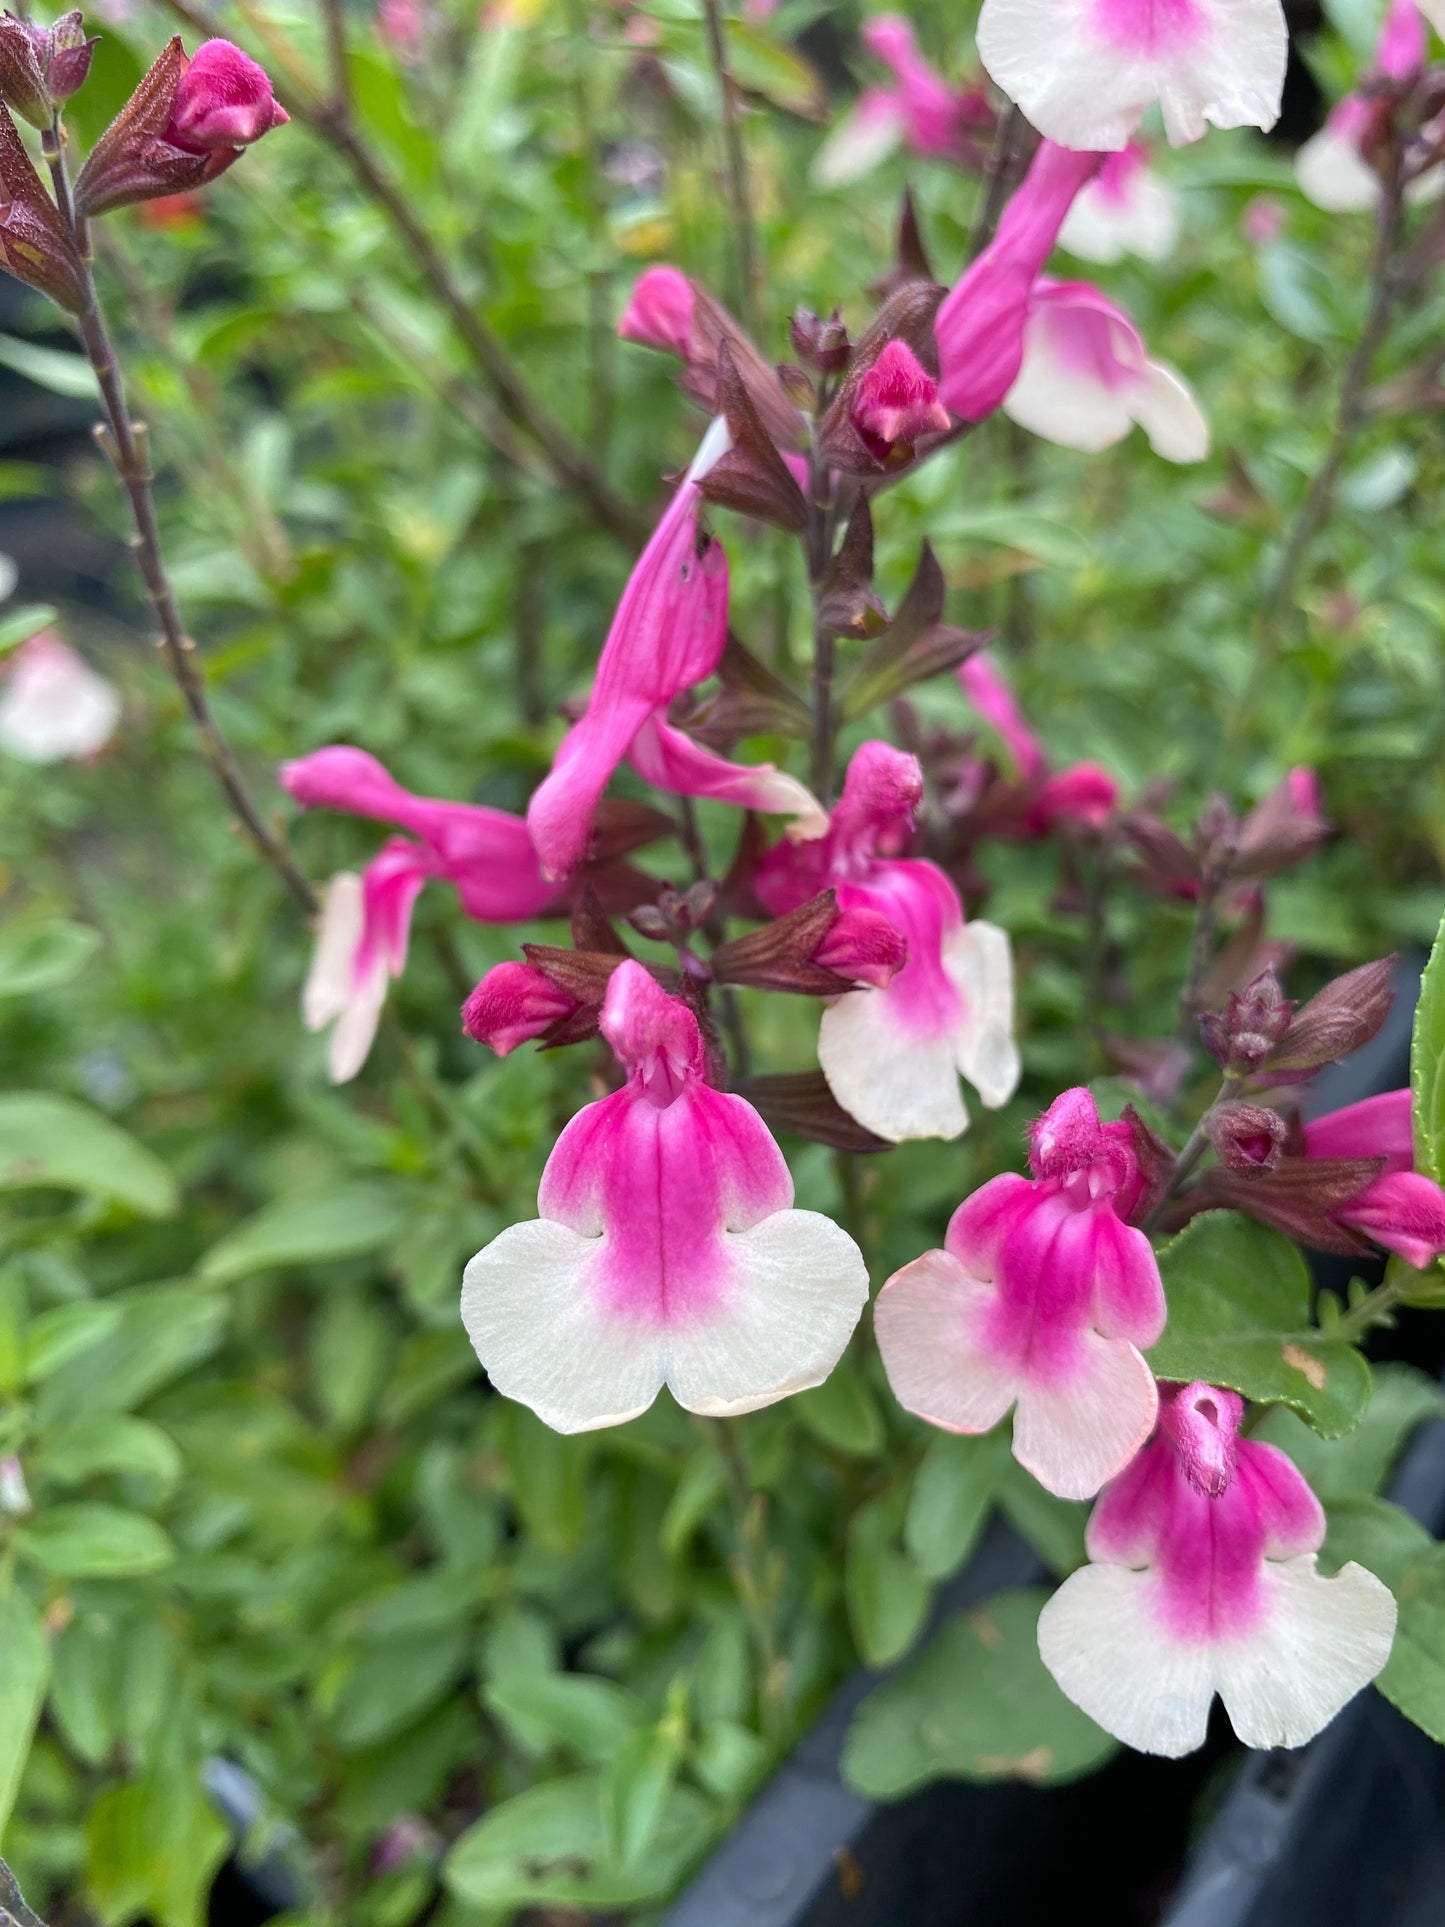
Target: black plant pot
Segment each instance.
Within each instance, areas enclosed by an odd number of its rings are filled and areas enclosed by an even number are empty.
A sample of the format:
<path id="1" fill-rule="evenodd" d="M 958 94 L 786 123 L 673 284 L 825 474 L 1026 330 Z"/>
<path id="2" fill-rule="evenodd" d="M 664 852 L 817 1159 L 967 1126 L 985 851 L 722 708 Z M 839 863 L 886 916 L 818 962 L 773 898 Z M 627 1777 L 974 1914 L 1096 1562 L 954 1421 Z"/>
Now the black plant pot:
<path id="1" fill-rule="evenodd" d="M 1125 1754 L 1090 1779 L 1061 1789 L 945 1782 L 889 1806 L 876 1805 L 848 1789 L 839 1774 L 843 1743 L 855 1711 L 880 1680 L 862 1671 L 849 1681 L 664 1920 L 662 1927 L 1027 1927 L 1063 1915 L 1126 1927 L 1440 1927 L 1445 1920 L 1445 1753 L 1371 1689 L 1305 1749 L 1242 1756 L 1217 1709 L 1208 1746 L 1187 1760 L 1168 1762 Z M 1308 1108 L 1319 1114 L 1405 1084 L 1420 962 L 1401 964 L 1392 1015 L 1371 1046 L 1316 1080 Z M 1003 1589 L 1047 1579 L 1031 1550 L 997 1521 L 965 1570 L 939 1594 L 937 1617 L 949 1616 Z M 1391 1497 L 1438 1535 L 1445 1525 L 1445 1420 L 1423 1427 L 1391 1486 Z M 1438 1319 L 1405 1319 L 1379 1351 L 1440 1372 Z M 1323 1255 L 1314 1266 L 1319 1284 L 1341 1288 L 1362 1266 Z M 1195 1813 L 1224 1782 L 1228 1786 L 1203 1834 L 1194 1840 Z"/>

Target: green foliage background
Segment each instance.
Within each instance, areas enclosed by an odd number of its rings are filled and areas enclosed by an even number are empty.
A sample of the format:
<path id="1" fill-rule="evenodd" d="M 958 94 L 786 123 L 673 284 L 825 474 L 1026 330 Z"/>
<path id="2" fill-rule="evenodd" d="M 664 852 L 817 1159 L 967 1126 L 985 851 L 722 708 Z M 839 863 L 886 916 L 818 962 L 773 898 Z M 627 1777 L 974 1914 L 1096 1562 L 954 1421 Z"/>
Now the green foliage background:
<path id="1" fill-rule="evenodd" d="M 437 1922 L 484 1927 L 531 1903 L 648 1910 L 677 1885 L 836 1679 L 913 1647 L 933 1596 L 998 1504 L 1060 1571 L 1078 1560 L 1082 1510 L 1046 1498 L 987 1442 L 930 1439 L 888 1399 L 867 1327 L 828 1386 L 737 1424 L 733 1488 L 715 1436 L 668 1402 L 618 1431 L 565 1441 L 487 1393 L 456 1317 L 461 1263 L 502 1225 L 531 1213 L 541 1163 L 593 1074 L 588 1051 L 494 1061 L 460 1037 L 448 950 L 474 978 L 529 934 L 470 926 L 444 888 L 426 894 L 393 1015 L 360 1082 L 334 1091 L 296 1010 L 310 936 L 276 881 L 234 834 L 134 607 L 116 616 L 66 608 L 61 623 L 126 694 L 115 744 L 90 768 L 0 767 L 0 1455 L 18 1452 L 35 1510 L 0 1515 L 0 1818 L 5 1853 L 55 1920 L 193 1927 L 230 1836 L 202 1788 L 203 1763 L 225 1755 L 253 1775 L 263 1806 L 242 1853 L 284 1852 L 304 1884 L 294 1926 L 404 1927 L 433 1902 L 439 1858 L 462 1829 Z M 1136 792 L 1168 778 L 1182 825 L 1213 788 L 1246 805 L 1298 762 L 1317 768 L 1338 838 L 1269 894 L 1269 933 L 1299 950 L 1294 985 L 1435 933 L 1444 850 L 1439 421 L 1406 379 L 1439 340 L 1445 302 L 1433 292 L 1402 318 L 1377 374 L 1378 400 L 1302 585 L 1302 618 L 1260 639 L 1260 585 L 1329 434 L 1339 368 L 1363 316 L 1370 222 L 1323 216 L 1294 191 L 1287 155 L 1243 134 L 1161 159 L 1184 196 L 1185 238 L 1169 263 L 1090 271 L 1195 385 L 1215 432 L 1208 463 L 1174 470 L 1134 441 L 1080 457 L 991 423 L 879 502 L 880 588 L 895 597 L 926 533 L 950 578 L 953 620 L 998 628 L 1023 700 L 1058 760 L 1097 758 Z M 297 124 L 244 158 L 189 227 L 105 223 L 103 285 L 161 467 L 166 544 L 221 718 L 269 810 L 289 814 L 271 773 L 282 759 L 334 740 L 362 744 L 414 790 L 521 809 L 561 733 L 558 701 L 583 691 L 632 556 L 531 460 L 521 469 L 488 447 L 474 374 L 403 245 L 327 146 Z M 645 522 L 698 432 L 662 361 L 611 336 L 634 271 L 664 257 L 732 292 L 716 105 L 696 0 L 657 0 L 633 13 L 576 3 L 438 11 L 425 65 L 397 63 L 358 11 L 351 73 L 359 122 L 529 380 Z M 1058 850 L 990 846 L 981 863 L 1021 966 L 1024 1090 L 957 1145 L 916 1145 L 867 1164 L 845 1194 L 828 1152 L 789 1144 L 801 1201 L 847 1218 L 877 1280 L 932 1242 L 969 1188 L 1021 1160 L 1022 1124 L 1064 1084 L 1095 1074 L 1083 921 L 1057 904 Z M 825 9 L 788 0 L 766 25 L 733 23 L 765 257 L 770 355 L 798 301 L 863 322 L 907 179 L 941 277 L 961 262 L 977 189 L 947 166 L 896 160 L 846 193 L 806 186 L 825 93 L 790 45 Z M 1169 1031 L 1188 917 L 1123 880 L 1108 902 L 1110 1028 L 1139 1038 Z M 727 521 L 737 629 L 760 653 L 797 666 L 808 654 L 805 584 L 784 538 Z M 92 139 L 174 22 L 146 11 L 107 28 L 71 130 Z M 61 477 L 12 463 L 0 476 L 11 496 L 61 489 L 118 532 L 120 503 L 100 460 L 76 457 Z M 815 1010 L 777 997 L 748 1004 L 758 1059 L 777 1069 L 811 1062 Z M 312 11 L 275 0 L 227 25 L 275 67 L 277 36 L 313 71 L 322 57 Z M 294 824 L 294 853 L 317 881 L 377 847 L 376 827 L 321 816 Z M 1040 1674 L 1027 1682 L 1029 1719 L 1078 1772 L 1107 1747 Z M 944 1750 L 946 1771 L 1009 1771 L 997 1710 L 970 1700 Z M 954 74 L 971 62 L 969 9 L 916 7 L 927 50 Z M 1347 84 L 1362 23 L 1343 16 L 1310 55 L 1333 92 Z M 1283 207 L 1282 238 L 1251 244 L 1240 215 L 1262 191 Z M 971 726 L 950 678 L 916 697 L 926 722 Z M 903 1745 L 868 1781 L 893 1792 L 930 1769 Z M 84 393 L 74 361 L 30 357 L 49 386 Z M 1008 1596 L 1010 1640 L 1039 1601 Z M 704 815 L 720 861 L 732 826 Z"/>

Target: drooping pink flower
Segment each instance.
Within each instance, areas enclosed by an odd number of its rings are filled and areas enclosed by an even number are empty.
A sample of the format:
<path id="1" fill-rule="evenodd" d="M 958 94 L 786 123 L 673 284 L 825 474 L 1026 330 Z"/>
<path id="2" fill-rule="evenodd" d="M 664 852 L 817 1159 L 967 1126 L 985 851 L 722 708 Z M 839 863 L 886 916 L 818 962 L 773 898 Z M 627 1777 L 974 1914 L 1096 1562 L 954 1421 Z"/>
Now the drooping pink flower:
<path id="1" fill-rule="evenodd" d="M 958 1136 L 969 1122 L 959 1087 L 960 1073 L 974 1085 L 986 1107 L 997 1108 L 1012 1095 L 1020 1071 L 1014 1038 L 1011 953 L 1006 933 L 989 923 L 965 920 L 957 890 L 935 864 L 903 855 L 911 839 L 913 816 L 922 798 L 922 774 L 917 758 L 874 740 L 856 750 L 823 839 L 802 845 L 779 844 L 766 857 L 754 884 L 757 897 L 773 914 L 786 914 L 831 885 L 842 908 L 869 908 L 884 914 L 907 941 L 908 961 L 882 989 L 854 990 L 830 1003 L 821 1020 L 819 1062 L 836 1101 L 865 1127 L 886 1140 Z"/>
<path id="2" fill-rule="evenodd" d="M 948 432 L 951 425 L 949 414 L 939 398 L 938 383 L 928 375 L 907 343 L 897 337 L 887 343 L 857 387 L 849 417 L 873 458 L 884 463 L 896 447 L 909 449 L 924 436 Z"/>
<path id="3" fill-rule="evenodd" d="M 461 1315 L 478 1356 L 497 1390 L 528 1405 L 555 1430 L 571 1433 L 621 1423 L 647 1410 L 665 1383 L 686 1410 L 722 1416 L 744 1413 L 821 1382 L 837 1363 L 867 1299 L 866 1268 L 852 1238 L 820 1214 L 792 1209 L 793 1184 L 776 1142 L 749 1102 L 709 1087 L 699 1026 L 688 1007 L 662 990 L 642 966 L 628 959 L 616 969 L 603 1006 L 601 1027 L 627 1074 L 623 1089 L 584 1108 L 564 1130 L 543 1173 L 536 1220 L 511 1226 L 472 1259 L 465 1272 Z"/>
<path id="4" fill-rule="evenodd" d="M 115 686 L 97 673 L 53 631 L 43 630 L 18 647 L 0 669 L 0 749 L 26 762 L 41 765 L 62 761 L 86 761 L 97 755 L 113 734 L 121 714 L 121 698 Z"/>
<path id="5" fill-rule="evenodd" d="M 1252 1747 L 1301 1746 L 1384 1668 L 1397 1621 L 1395 1599 L 1378 1578 L 1352 1561 L 1329 1579 L 1318 1574 L 1316 1557 L 1325 1535 L 1324 1513 L 1294 1463 L 1276 1447 L 1237 1436 L 1243 1405 L 1236 1394 L 1199 1383 L 1163 1389 L 1157 1436 L 1101 1495 L 1086 1530 L 1090 1564 L 1073 1573 L 1043 1609 L 1037 1626 L 1041 1657 L 1064 1692 L 1108 1732 L 1142 1752 L 1178 1757 L 1203 1744 L 1211 1702 L 1218 1693 L 1240 1740 Z"/>
<path id="6" fill-rule="evenodd" d="M 219 148 L 244 148 L 290 119 L 275 98 L 266 71 L 240 49 L 222 38 L 203 42 L 182 74 L 174 96 L 169 122 L 162 138 L 187 153 L 205 154 Z"/>
<path id="7" fill-rule="evenodd" d="M 612 774 L 624 756 L 647 782 L 668 791 L 796 817 L 793 835 L 821 835 L 827 818 L 801 782 L 770 765 L 738 766 L 702 747 L 666 719 L 671 700 L 715 672 L 727 641 L 728 562 L 720 543 L 701 534 L 699 480 L 729 448 L 726 424 L 716 420 L 627 583 L 602 652 L 586 712 L 562 740 L 551 771 L 530 800 L 527 821 L 546 876 L 563 878 L 582 857 L 595 810 Z"/>
<path id="8" fill-rule="evenodd" d="M 1346 1226 L 1401 1256 L 1409 1265 L 1422 1270 L 1445 1251 L 1445 1192 L 1431 1180 L 1415 1171 L 1411 1091 L 1406 1088 L 1379 1095 L 1304 1123 L 1304 1150 L 1307 1158 L 1330 1159 L 1386 1158 L 1385 1167 L 1350 1201 L 1330 1214 Z"/>
<path id="9" fill-rule="evenodd" d="M 960 665 L 956 673 L 965 695 L 1000 735 L 1018 767 L 1018 794 L 1009 798 L 1009 809 L 994 812 L 994 832 L 1022 839 L 1043 838 L 1065 823 L 1094 832 L 1101 830 L 1117 808 L 1120 793 L 1117 781 L 1097 763 L 1087 761 L 1051 772 L 1042 745 L 1024 716 L 1014 693 L 986 650 L 980 650 Z"/>
<path id="10" fill-rule="evenodd" d="M 1089 1497 L 1128 1463 L 1155 1425 L 1156 1384 L 1142 1353 L 1163 1331 L 1166 1301 L 1149 1238 L 1128 1223 L 1145 1183 L 1128 1122 L 1102 1124 L 1089 1091 L 1079 1087 L 1061 1095 L 1034 1126 L 1029 1153 L 1033 1178 L 1001 1174 L 964 1201 L 950 1221 L 943 1250 L 926 1253 L 890 1277 L 875 1306 L 875 1331 L 892 1390 L 906 1409 L 951 1432 L 983 1433 L 1014 1407 L 1013 1455 L 1046 1489 L 1071 1500 Z"/>
<path id="11" fill-rule="evenodd" d="M 1388 100 L 1368 90 L 1370 78 L 1404 84 L 1420 72 L 1428 56 L 1428 28 L 1415 0 L 1392 0 L 1376 48 L 1372 69 L 1361 88 L 1346 95 L 1329 114 L 1324 126 L 1299 149 L 1295 163 L 1298 187 L 1313 204 L 1329 212 L 1366 212 L 1378 206 L 1383 196 L 1383 182 L 1368 157 L 1369 149 L 1385 130 L 1390 112 Z M 1436 199 L 1445 191 L 1445 169 L 1434 168 L 1410 183 L 1407 193 L 1412 200 Z"/>
<path id="12" fill-rule="evenodd" d="M 1177 464 L 1204 460 L 1209 448 L 1209 427 L 1189 386 L 1170 368 L 1149 358 L 1142 337 L 1124 312 L 1086 282 L 1063 283 L 1039 276 L 1031 293 L 1023 358 L 1019 373 L 1002 404 L 1004 412 L 1022 427 L 1062 445 L 1092 452 L 1118 443 L 1136 424 L 1142 427 L 1156 453 Z"/>
<path id="13" fill-rule="evenodd" d="M 433 877 L 454 885 L 467 915 L 481 922 L 526 921 L 556 907 L 563 891 L 543 878 L 524 820 L 497 809 L 415 796 L 396 783 L 378 760 L 357 749 L 336 745 L 282 766 L 281 783 L 302 807 L 326 808 L 397 824 L 414 836 L 391 838 L 361 877 L 345 871 L 332 880 L 325 898 L 312 968 L 303 995 L 303 1017 L 312 1031 L 335 1023 L 328 1052 L 332 1081 L 346 1082 L 361 1070 L 373 1040 L 389 981 L 401 974 L 407 953 L 411 914 L 422 886 Z"/>
<path id="14" fill-rule="evenodd" d="M 619 338 L 687 358 L 692 330 L 695 300 L 692 282 L 680 269 L 660 263 L 644 270 L 634 285 L 628 304 L 616 328 Z"/>
<path id="15" fill-rule="evenodd" d="M 1279 115 L 1289 45 L 1281 0 L 1091 0 L 985 0 L 976 32 L 980 58 L 992 78 L 1047 138 L 1082 149 L 1121 150 L 1134 135 L 1146 110 L 1158 101 L 1171 145 L 1201 139 L 1207 126 L 1271 128 Z"/>
<path id="16" fill-rule="evenodd" d="M 946 406 L 965 421 L 978 421 L 999 407 L 1019 376 L 1034 284 L 1056 242 L 1064 220 L 1077 194 L 1096 172 L 1103 157 L 1097 153 L 1078 153 L 1045 139 L 1032 160 L 1027 175 L 1005 209 L 996 234 L 941 303 L 934 323 L 941 364 L 940 394 Z"/>
<path id="17" fill-rule="evenodd" d="M 909 21 L 891 13 L 866 20 L 860 34 L 866 50 L 892 71 L 893 85 L 866 88 L 820 150 L 813 167 L 814 178 L 823 186 L 842 186 L 862 177 L 901 143 L 923 157 L 968 161 L 973 155 L 973 138 L 991 126 L 994 116 L 982 87 L 955 88 L 923 58 Z"/>
<path id="18" fill-rule="evenodd" d="M 1152 262 L 1163 261 L 1173 250 L 1178 237 L 1180 218 L 1178 194 L 1151 166 L 1147 144 L 1132 140 L 1126 147 L 1108 155 L 1096 176 L 1082 188 L 1067 214 L 1057 245 L 1083 259 L 1101 264 L 1113 264 L 1131 253 Z"/>

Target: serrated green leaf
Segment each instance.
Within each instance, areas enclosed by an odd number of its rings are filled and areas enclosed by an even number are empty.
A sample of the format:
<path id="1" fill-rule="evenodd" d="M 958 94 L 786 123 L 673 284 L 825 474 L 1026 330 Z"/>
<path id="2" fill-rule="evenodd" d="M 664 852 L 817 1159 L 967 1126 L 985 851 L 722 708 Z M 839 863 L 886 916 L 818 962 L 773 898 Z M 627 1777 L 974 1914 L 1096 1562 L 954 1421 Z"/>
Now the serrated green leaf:
<path id="1" fill-rule="evenodd" d="M 1064 1696 L 1042 1663 L 1037 1644 L 1037 1616 L 1050 1594 L 1043 1588 L 1000 1593 L 946 1623 L 924 1651 L 901 1674 L 878 1687 L 856 1714 L 845 1745 L 842 1774 L 849 1785 L 870 1799 L 895 1799 L 939 1777 L 977 1780 L 1020 1779 L 1036 1784 L 1058 1784 L 1088 1773 L 1118 1750 L 1118 1744 Z"/>
<path id="2" fill-rule="evenodd" d="M 46 1092 L 0 1094 L 0 1191 L 55 1186 L 113 1200 L 148 1218 L 171 1216 L 179 1206 L 179 1190 L 172 1175 L 149 1150 L 102 1115 L 69 1098 Z"/>
<path id="3" fill-rule="evenodd" d="M 1238 1214 L 1211 1210 L 1195 1219 L 1158 1256 L 1170 1314 L 1165 1333 L 1147 1357 L 1157 1377 L 1187 1382 L 1198 1379 L 1226 1387 L 1260 1403 L 1286 1402 L 1326 1438 L 1342 1437 L 1357 1423 L 1370 1398 L 1370 1371 L 1362 1355 L 1345 1341 L 1322 1338 L 1310 1322 L 1310 1277 L 1302 1254 L 1289 1239 Z"/>
<path id="4" fill-rule="evenodd" d="M 1374 1366 L 1372 1397 L 1359 1425 L 1343 1439 L 1325 1440 L 1287 1407 L 1280 1404 L 1263 1412 L 1251 1435 L 1285 1450 L 1303 1472 L 1313 1491 L 1326 1506 L 1341 1498 L 1372 1496 L 1382 1488 L 1393 1464 L 1414 1430 L 1421 1424 L 1445 1414 L 1445 1396 L 1434 1380 L 1412 1367 L 1392 1362 Z"/>

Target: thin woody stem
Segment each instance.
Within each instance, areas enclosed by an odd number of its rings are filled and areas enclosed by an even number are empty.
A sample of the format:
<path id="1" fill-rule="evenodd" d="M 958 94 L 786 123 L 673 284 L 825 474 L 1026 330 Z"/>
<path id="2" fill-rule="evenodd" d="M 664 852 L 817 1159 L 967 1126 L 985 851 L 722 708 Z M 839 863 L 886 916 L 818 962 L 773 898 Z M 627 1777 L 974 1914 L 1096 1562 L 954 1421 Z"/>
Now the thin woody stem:
<path id="1" fill-rule="evenodd" d="M 1404 186 L 1397 163 L 1384 187 L 1372 263 L 1370 301 L 1365 323 L 1346 366 L 1333 431 L 1324 458 L 1311 481 L 1261 605 L 1260 630 L 1267 633 L 1291 602 L 1298 575 L 1332 506 L 1338 478 L 1366 413 L 1366 391 L 1373 364 L 1388 332 L 1402 289 L 1397 269 L 1397 251 L 1402 227 Z"/>
<path id="2" fill-rule="evenodd" d="M 46 1927 L 46 1923 L 30 1909 L 25 1901 L 15 1876 L 4 1860 L 0 1858 L 0 1927 Z"/>
<path id="3" fill-rule="evenodd" d="M 739 312 L 746 330 L 757 339 L 760 322 L 760 263 L 745 151 L 739 122 L 737 91 L 729 68 L 720 0 L 704 0 L 709 50 L 719 90 L 733 228 L 738 257 Z"/>
<path id="4" fill-rule="evenodd" d="M 999 120 L 992 149 L 987 163 L 985 191 L 976 216 L 969 242 L 968 259 L 974 260 L 993 238 L 1008 193 L 1015 145 L 1025 124 L 1021 111 L 1016 105 L 1011 105 Z"/>
<path id="5" fill-rule="evenodd" d="M 823 620 L 822 585 L 833 555 L 836 510 L 831 474 L 820 461 L 815 447 L 811 456 L 806 541 L 807 566 L 814 613 L 812 699 L 811 787 L 825 808 L 831 803 L 837 723 L 834 683 L 836 660 L 835 636 L 831 627 Z"/>
<path id="6" fill-rule="evenodd" d="M 1208 1129 L 1209 1119 L 1221 1107 L 1233 1103 L 1246 1089 L 1243 1080 L 1226 1074 L 1214 1099 L 1196 1124 L 1176 1162 L 1167 1191 L 1142 1227 L 1147 1234 L 1160 1230 L 1169 1206 L 1184 1188 L 1208 1149 L 1210 1141 Z"/>
<path id="7" fill-rule="evenodd" d="M 740 1599 L 751 1631 L 757 1662 L 757 1694 L 759 1722 L 764 1739 L 776 1749 L 784 1740 L 787 1666 L 781 1652 L 776 1623 L 776 1583 L 766 1532 L 766 1499 L 752 1489 L 735 1422 L 701 1417 L 695 1421 L 715 1445 L 722 1467 L 732 1509 L 737 1542 L 736 1577 Z"/>
<path id="8" fill-rule="evenodd" d="M 159 627 L 161 651 L 198 731 L 207 761 L 255 849 L 273 867 L 300 906 L 311 915 L 319 908 L 316 894 L 256 805 L 236 759 L 210 708 L 203 670 L 190 637 L 186 634 L 164 560 L 155 511 L 145 429 L 129 413 L 120 372 L 101 310 L 82 222 L 76 216 L 64 156 L 64 137 L 57 118 L 45 144 L 59 209 L 81 261 L 84 305 L 76 320 L 99 390 L 108 430 L 102 442 L 116 469 L 129 502 L 134 529 L 133 545 L 147 595 Z"/>
<path id="9" fill-rule="evenodd" d="M 276 96 L 291 117 L 312 130 L 346 162 L 357 182 L 386 216 L 403 243 L 408 257 L 433 291 L 490 388 L 503 414 L 539 446 L 556 480 L 585 500 L 601 526 L 630 545 L 648 532 L 636 513 L 611 491 L 582 448 L 531 393 L 508 350 L 465 296 L 433 235 L 415 213 L 407 197 L 364 138 L 346 101 L 322 98 L 281 81 L 275 88 Z M 166 0 L 171 12 L 209 37 L 223 35 L 224 25 L 198 0 Z"/>

